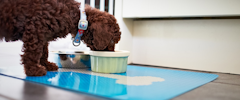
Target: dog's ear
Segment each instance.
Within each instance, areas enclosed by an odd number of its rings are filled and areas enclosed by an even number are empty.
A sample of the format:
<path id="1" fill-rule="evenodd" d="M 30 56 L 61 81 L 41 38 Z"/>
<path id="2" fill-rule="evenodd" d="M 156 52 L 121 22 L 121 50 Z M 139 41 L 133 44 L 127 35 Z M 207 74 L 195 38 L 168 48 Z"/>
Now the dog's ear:
<path id="1" fill-rule="evenodd" d="M 113 38 L 113 34 L 111 34 L 110 30 L 109 32 L 109 27 L 106 27 L 106 26 L 99 22 L 100 23 L 96 22 L 98 23 L 92 23 L 92 25 L 91 25 L 93 29 L 93 33 L 91 34 L 93 34 L 93 38 L 92 43 L 95 49 L 98 50 L 102 50 L 106 49 L 106 48 L 109 44 Z"/>
<path id="2" fill-rule="evenodd" d="M 86 45 L 92 49 L 90 50 L 101 50 L 110 51 L 114 51 L 114 47 L 115 45 L 120 39 L 121 32 L 118 30 L 120 29 L 118 25 L 114 16 L 106 12 L 103 12 L 99 10 L 86 5 L 85 8 L 86 13 L 88 17 L 87 16 L 88 23 L 89 21 L 88 25 L 89 25 L 82 38 L 84 41 L 84 43 L 88 44 Z"/>

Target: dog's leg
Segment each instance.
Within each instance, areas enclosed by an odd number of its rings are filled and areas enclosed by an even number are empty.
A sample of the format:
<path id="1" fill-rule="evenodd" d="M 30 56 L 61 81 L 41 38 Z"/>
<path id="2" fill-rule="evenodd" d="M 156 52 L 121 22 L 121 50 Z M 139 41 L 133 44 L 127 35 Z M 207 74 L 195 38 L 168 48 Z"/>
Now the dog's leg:
<path id="1" fill-rule="evenodd" d="M 50 62 L 46 59 L 48 59 L 48 43 L 45 43 L 43 47 L 43 52 L 42 56 L 40 60 L 40 64 L 46 67 L 47 71 L 54 71 L 58 70 L 58 66 L 54 63 Z"/>
<path id="2" fill-rule="evenodd" d="M 20 56 L 23 58 L 21 59 L 22 63 L 24 66 L 25 74 L 28 76 L 41 76 L 46 75 L 47 72 L 45 67 L 40 64 L 40 58 L 42 57 L 44 41 L 44 34 L 41 34 L 36 28 L 34 24 L 30 24 L 27 26 L 25 26 L 26 30 L 23 34 L 22 40 L 24 44 L 23 43 L 23 47 L 22 52 L 23 50 L 24 54 Z"/>

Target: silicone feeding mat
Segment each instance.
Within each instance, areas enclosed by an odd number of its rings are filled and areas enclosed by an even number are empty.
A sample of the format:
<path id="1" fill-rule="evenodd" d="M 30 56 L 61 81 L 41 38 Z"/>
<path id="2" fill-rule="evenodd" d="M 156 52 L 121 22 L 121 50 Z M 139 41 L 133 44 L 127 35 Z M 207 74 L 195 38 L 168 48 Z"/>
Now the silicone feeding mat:
<path id="1" fill-rule="evenodd" d="M 218 77 L 218 75 L 206 73 L 194 72 L 173 70 L 157 68 L 143 67 L 138 66 L 128 65 L 126 73 L 116 74 L 105 74 L 93 72 L 89 68 L 85 69 L 72 69 L 60 68 L 57 72 L 52 72 L 48 71 L 46 76 L 36 77 L 28 77 L 23 73 L 23 69 L 21 66 L 13 67 L 0 67 L 0 75 L 2 75 L 19 79 L 26 81 L 37 82 L 45 85 L 52 86 L 63 89 L 71 90 L 77 92 L 82 92 L 114 99 L 134 99 L 141 100 L 139 99 L 147 100 L 158 99 L 156 100 L 165 99 L 170 99 L 189 91 L 214 80 Z"/>

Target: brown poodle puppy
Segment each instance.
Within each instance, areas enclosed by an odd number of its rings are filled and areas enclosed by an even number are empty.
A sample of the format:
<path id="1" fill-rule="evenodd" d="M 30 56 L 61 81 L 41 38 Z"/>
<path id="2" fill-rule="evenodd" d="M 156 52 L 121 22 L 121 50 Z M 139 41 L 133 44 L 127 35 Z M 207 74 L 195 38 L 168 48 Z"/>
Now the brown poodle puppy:
<path id="1" fill-rule="evenodd" d="M 61 38 L 65 37 L 70 32 L 74 37 L 77 33 L 78 29 L 78 24 L 80 17 L 80 12 L 79 8 L 81 4 L 73 0 L 0 0 L 0 40 L 11 41 L 22 40 L 24 44 L 22 50 L 24 53 L 21 60 L 25 70 L 26 75 L 31 76 L 41 76 L 46 75 L 46 71 L 54 71 L 59 68 L 53 63 L 47 61 L 48 55 L 48 42 L 56 40 L 57 38 Z M 121 31 L 119 31 L 119 27 L 114 16 L 109 14 L 110 13 L 100 11 L 97 9 L 86 6 L 85 9 L 87 17 L 88 23 L 88 27 L 86 31 L 85 30 L 81 39 L 89 47 L 93 50 L 97 50 L 98 51 L 102 50 L 107 51 L 114 51 L 115 44 L 120 40 Z"/>

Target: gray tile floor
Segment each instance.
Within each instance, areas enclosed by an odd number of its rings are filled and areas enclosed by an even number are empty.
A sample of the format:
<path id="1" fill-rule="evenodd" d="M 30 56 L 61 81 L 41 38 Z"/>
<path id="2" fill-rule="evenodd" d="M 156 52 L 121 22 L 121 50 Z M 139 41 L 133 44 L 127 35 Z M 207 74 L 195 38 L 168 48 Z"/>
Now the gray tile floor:
<path id="1" fill-rule="evenodd" d="M 8 78 L 10 77 L 2 76 L 0 74 L 0 100 L 105 100 L 106 98 L 94 96 L 91 96 L 87 94 L 83 93 L 74 92 L 66 90 L 56 88 L 43 85 L 31 82 L 19 80 L 20 79 Z"/>
<path id="2" fill-rule="evenodd" d="M 108 99 L 106 98 L 94 96 L 91 96 L 87 94 L 75 92 L 70 91 L 47 86 L 35 83 L 20 80 L 3 76 L 0 75 L 0 100 L 101 100 Z M 235 75 L 231 74 L 221 73 L 207 72 L 219 75 L 219 77 L 215 80 L 214 81 L 204 85 L 191 91 L 174 98 L 172 99 L 175 100 L 240 100 L 240 75 Z M 7 65 L 11 67 L 18 65 L 19 67 L 20 60 L 19 53 L 14 53 L 16 54 L 5 52 L 0 52 L 0 67 L 3 66 Z M 178 69 L 162 67 L 156 67 L 157 68 L 161 68 L 175 70 L 183 70 L 185 69 Z M 143 65 L 141 66 L 148 67 L 153 67 L 155 66 L 149 66 Z M 186 71 L 192 71 L 194 70 L 184 70 Z M 0 51 L 3 50 L 2 47 Z"/>

